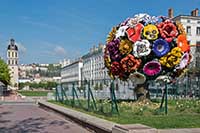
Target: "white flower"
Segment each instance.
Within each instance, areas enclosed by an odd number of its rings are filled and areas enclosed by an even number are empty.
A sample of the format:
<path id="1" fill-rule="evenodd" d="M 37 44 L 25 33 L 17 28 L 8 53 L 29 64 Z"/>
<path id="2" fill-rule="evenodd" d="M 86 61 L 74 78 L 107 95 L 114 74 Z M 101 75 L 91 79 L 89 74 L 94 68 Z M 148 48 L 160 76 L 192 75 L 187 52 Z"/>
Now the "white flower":
<path id="1" fill-rule="evenodd" d="M 147 14 L 143 13 L 139 13 L 141 14 L 137 14 L 133 17 L 136 18 L 140 21 L 142 21 L 146 19 L 146 18 L 150 18 L 151 16 Z"/>
<path id="2" fill-rule="evenodd" d="M 139 22 L 139 18 L 130 18 L 130 19 L 127 24 L 128 26 L 132 28 L 136 26 L 136 24 L 140 23 Z"/>
<path id="3" fill-rule="evenodd" d="M 129 26 L 121 26 L 116 32 L 116 38 L 123 36 L 125 36 L 126 30 L 128 27 Z"/>
<path id="4" fill-rule="evenodd" d="M 145 74 L 144 76 L 143 74 L 136 71 L 136 72 L 133 73 L 129 75 L 129 79 L 135 84 L 143 84 L 146 80 Z"/>
<path id="5" fill-rule="evenodd" d="M 136 41 L 134 45 L 133 46 L 133 53 L 135 57 L 140 58 L 140 57 L 149 55 L 151 51 L 150 45 L 151 45 L 149 41 L 145 39 L 144 39 L 140 41 Z"/>
<path id="6" fill-rule="evenodd" d="M 171 81 L 171 77 L 166 75 L 162 75 L 158 76 L 155 80 L 156 82 L 159 81 L 165 82 L 169 83 Z"/>

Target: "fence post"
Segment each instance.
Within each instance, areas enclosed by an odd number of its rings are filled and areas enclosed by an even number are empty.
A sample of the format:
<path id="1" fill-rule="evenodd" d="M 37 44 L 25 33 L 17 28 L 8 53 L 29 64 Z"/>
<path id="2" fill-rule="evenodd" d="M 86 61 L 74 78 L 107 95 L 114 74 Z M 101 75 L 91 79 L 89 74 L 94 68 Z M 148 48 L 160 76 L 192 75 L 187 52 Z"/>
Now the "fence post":
<path id="1" fill-rule="evenodd" d="M 167 83 L 165 81 L 165 91 L 166 89 L 165 98 L 165 114 L 169 113 L 168 112 L 168 92 Z"/>
<path id="2" fill-rule="evenodd" d="M 55 96 L 56 99 L 56 102 L 58 102 L 58 91 L 56 86 L 56 90 L 55 94 L 56 98 Z"/>
<path id="3" fill-rule="evenodd" d="M 74 107 L 75 101 L 74 88 L 75 86 L 73 82 L 72 87 L 72 107 Z"/>
<path id="4" fill-rule="evenodd" d="M 119 113 L 118 108 L 117 102 L 114 89 L 114 81 L 112 81 L 111 84 L 110 88 L 111 100 L 112 100 L 111 105 L 111 110 L 112 114 L 115 113 Z"/>
<path id="5" fill-rule="evenodd" d="M 87 100 L 88 110 L 90 110 L 90 95 L 89 90 L 90 86 L 90 82 L 89 80 L 88 85 L 87 94 L 88 96 Z"/>

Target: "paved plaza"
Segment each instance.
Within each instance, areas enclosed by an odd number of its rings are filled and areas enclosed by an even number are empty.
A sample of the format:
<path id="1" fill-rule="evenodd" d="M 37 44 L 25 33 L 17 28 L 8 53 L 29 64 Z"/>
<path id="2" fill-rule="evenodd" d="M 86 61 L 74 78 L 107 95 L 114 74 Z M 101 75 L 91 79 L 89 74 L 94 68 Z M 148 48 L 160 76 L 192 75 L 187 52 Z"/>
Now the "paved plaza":
<path id="1" fill-rule="evenodd" d="M 50 112 L 48 112 L 42 109 L 35 105 L 0 105 L 0 133 L 90 133 L 90 131 L 85 129 L 74 123 L 70 121 L 66 120 L 60 116 L 54 114 Z"/>

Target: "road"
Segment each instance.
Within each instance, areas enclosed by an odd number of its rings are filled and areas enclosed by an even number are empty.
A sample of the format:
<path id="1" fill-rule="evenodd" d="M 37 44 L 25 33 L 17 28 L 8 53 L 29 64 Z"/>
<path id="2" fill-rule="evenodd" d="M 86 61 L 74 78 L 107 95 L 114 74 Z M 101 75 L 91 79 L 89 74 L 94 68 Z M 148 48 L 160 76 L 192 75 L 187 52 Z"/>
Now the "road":
<path id="1" fill-rule="evenodd" d="M 87 130 L 82 127 L 55 114 L 51 112 L 48 112 L 42 109 L 35 105 L 0 105 L 0 133 L 89 133 L 91 132 Z"/>

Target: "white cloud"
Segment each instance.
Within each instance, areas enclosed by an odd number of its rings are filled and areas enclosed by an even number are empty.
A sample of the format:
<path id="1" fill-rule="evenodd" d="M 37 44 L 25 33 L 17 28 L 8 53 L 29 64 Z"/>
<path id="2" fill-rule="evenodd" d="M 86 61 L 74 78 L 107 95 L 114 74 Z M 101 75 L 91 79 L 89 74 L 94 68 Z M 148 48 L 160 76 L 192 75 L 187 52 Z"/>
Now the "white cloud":
<path id="1" fill-rule="evenodd" d="M 16 45 L 18 46 L 18 49 L 21 54 L 25 54 L 27 50 L 25 46 L 21 43 L 17 43 L 16 41 Z"/>
<path id="2" fill-rule="evenodd" d="M 66 56 L 67 53 L 66 52 L 64 48 L 60 46 L 56 46 L 54 49 L 54 53 L 55 55 Z"/>
<path id="3" fill-rule="evenodd" d="M 27 24 L 29 24 L 40 27 L 45 28 L 56 31 L 60 32 L 64 32 L 65 31 L 61 28 L 55 25 L 51 25 L 47 23 L 39 21 L 36 21 L 34 20 L 30 17 L 25 16 L 21 16 L 22 22 L 23 22 Z"/>

